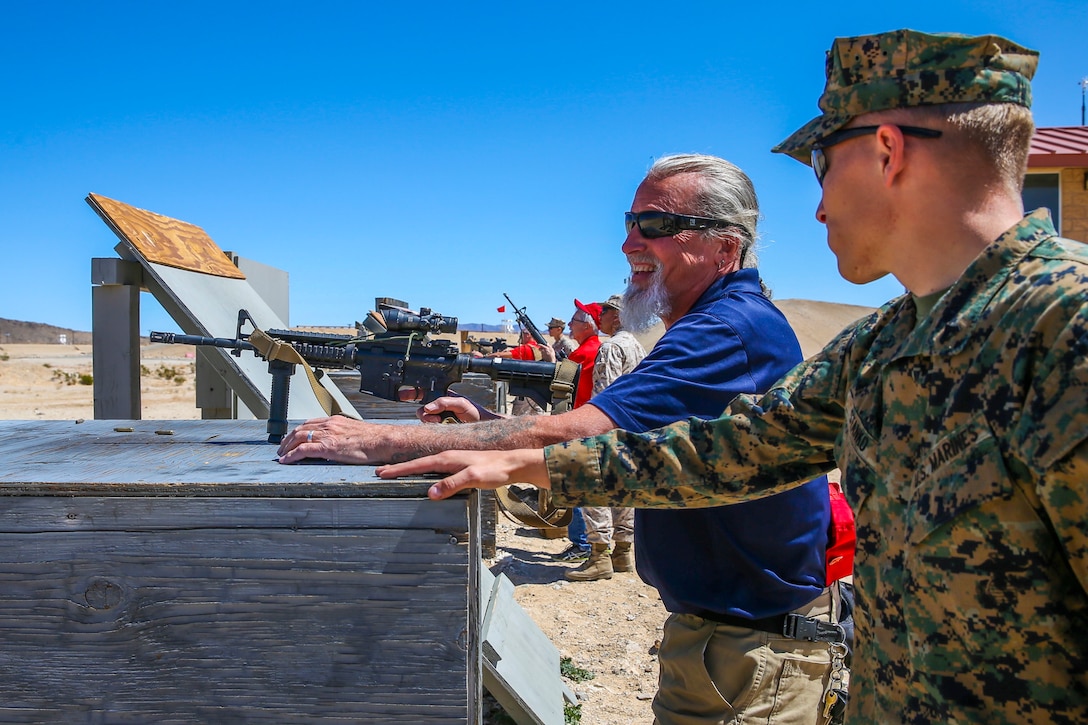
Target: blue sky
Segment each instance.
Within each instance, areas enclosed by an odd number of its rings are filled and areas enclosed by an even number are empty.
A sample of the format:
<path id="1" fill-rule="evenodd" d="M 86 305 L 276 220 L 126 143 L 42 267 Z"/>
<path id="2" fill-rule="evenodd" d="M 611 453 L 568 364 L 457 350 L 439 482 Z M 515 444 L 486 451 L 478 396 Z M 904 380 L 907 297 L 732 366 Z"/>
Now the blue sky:
<path id="1" fill-rule="evenodd" d="M 372 307 L 375 296 L 392 296 L 473 322 L 497 323 L 505 291 L 539 323 L 554 315 L 569 318 L 573 298 L 602 299 L 623 288 L 622 215 L 653 157 L 676 152 L 704 152 L 730 158 L 753 177 L 761 202 L 762 272 L 777 296 L 877 306 L 901 290 L 893 278 L 860 287 L 841 281 L 814 212 L 820 193 L 810 169 L 768 149 L 816 114 L 823 78 L 823 55 L 834 37 L 909 27 L 932 32 L 997 33 L 1043 53 L 1033 92 L 1038 126 L 1080 124 L 1080 79 L 1088 75 L 1088 2 L 742 3 L 572 3 L 144 2 L 5 2 L 0 59 L 5 70 L 0 131 L 0 242 L 5 270 L 0 286 L 0 316 L 90 330 L 90 258 L 114 256 L 115 237 L 83 201 L 89 191 L 200 225 L 223 248 L 290 272 L 292 324 L 350 324 Z M 150 295 L 143 295 L 141 329 L 178 329 Z"/>

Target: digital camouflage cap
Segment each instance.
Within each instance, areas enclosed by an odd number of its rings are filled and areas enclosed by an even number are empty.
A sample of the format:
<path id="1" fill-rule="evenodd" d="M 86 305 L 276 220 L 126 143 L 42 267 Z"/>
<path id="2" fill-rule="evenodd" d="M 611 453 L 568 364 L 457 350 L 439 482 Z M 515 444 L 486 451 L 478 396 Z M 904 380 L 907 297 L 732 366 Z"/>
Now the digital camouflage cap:
<path id="1" fill-rule="evenodd" d="M 955 34 L 931 34 L 903 29 L 879 34 L 835 39 L 826 57 L 826 85 L 818 104 L 823 113 L 771 150 L 789 155 L 808 165 L 812 148 L 823 138 L 844 126 L 855 116 L 888 109 L 961 102 L 1015 103 L 1031 108 L 1030 81 L 1038 64 L 1038 53 L 996 35 L 970 36 Z"/>
<path id="2" fill-rule="evenodd" d="M 618 311 L 623 310 L 623 297 L 619 294 L 613 294 L 606 301 L 598 303 L 603 307 L 610 307 Z"/>

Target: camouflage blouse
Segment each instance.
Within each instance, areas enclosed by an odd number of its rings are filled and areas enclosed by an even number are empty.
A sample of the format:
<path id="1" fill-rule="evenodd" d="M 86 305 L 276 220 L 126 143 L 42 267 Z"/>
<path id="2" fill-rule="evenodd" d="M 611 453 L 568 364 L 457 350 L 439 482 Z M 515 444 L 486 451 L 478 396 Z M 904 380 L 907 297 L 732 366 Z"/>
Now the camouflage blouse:
<path id="1" fill-rule="evenodd" d="M 593 377 L 593 395 L 598 394 L 619 377 L 632 371 L 646 355 L 646 351 L 635 337 L 629 331 L 621 330 L 611 337 L 602 340 L 594 366 Z"/>
<path id="2" fill-rule="evenodd" d="M 1058 238 L 1045 210 L 1030 215 L 984 250 L 923 320 L 916 321 L 912 297 L 900 297 L 841 334 L 820 353 L 791 370 L 766 396 L 740 396 L 717 421 L 691 420 L 641 435 L 620 431 L 550 447 L 545 451 L 556 503 L 648 507 L 716 506 L 774 493 L 838 465 L 857 520 L 857 633 L 848 722 L 1088 723 L 1088 253 L 1088 245 Z"/>

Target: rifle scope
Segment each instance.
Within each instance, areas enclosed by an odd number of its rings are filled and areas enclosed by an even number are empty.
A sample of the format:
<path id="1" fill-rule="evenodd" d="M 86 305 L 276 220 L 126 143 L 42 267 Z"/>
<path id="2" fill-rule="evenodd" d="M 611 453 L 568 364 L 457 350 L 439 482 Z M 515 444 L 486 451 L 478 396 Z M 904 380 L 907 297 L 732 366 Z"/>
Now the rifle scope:
<path id="1" fill-rule="evenodd" d="M 429 332 L 433 334 L 444 333 L 453 333 L 457 331 L 458 321 L 457 317 L 447 317 L 437 313 L 432 313 L 428 308 L 422 308 L 419 315 L 396 309 L 384 309 L 381 313 L 389 331 L 418 331 Z"/>

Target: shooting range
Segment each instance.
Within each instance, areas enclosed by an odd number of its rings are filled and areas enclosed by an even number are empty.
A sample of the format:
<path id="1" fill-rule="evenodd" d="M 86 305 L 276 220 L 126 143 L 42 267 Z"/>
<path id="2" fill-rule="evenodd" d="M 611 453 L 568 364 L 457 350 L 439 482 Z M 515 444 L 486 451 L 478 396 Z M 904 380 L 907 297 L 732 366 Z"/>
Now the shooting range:
<path id="1" fill-rule="evenodd" d="M 187 335 L 234 338 L 240 309 L 248 310 L 257 328 L 287 328 L 285 274 L 222 251 L 199 227 L 92 194 L 87 201 L 119 238 L 118 259 L 93 259 L 95 421 L 0 421 L 0 452 L 7 464 L 0 474 L 0 578 L 6 585 L 0 608 L 0 720 L 7 722 L 264 722 L 479 723 L 485 686 L 518 723 L 563 723 L 563 703 L 575 699 L 559 677 L 559 653 L 512 598 L 513 584 L 482 567 L 480 505 L 477 493 L 437 502 L 426 499 L 427 479 L 378 480 L 372 466 L 350 466 L 321 461 L 279 466 L 266 429 L 272 379 L 264 362 L 249 352 L 238 356 L 218 348 L 203 348 L 205 420 L 140 421 L 138 320 L 140 291 L 149 291 Z M 326 414 L 301 375 L 289 394 L 289 415 L 294 421 Z M 319 384 L 347 411 L 354 406 L 328 375 Z"/>

